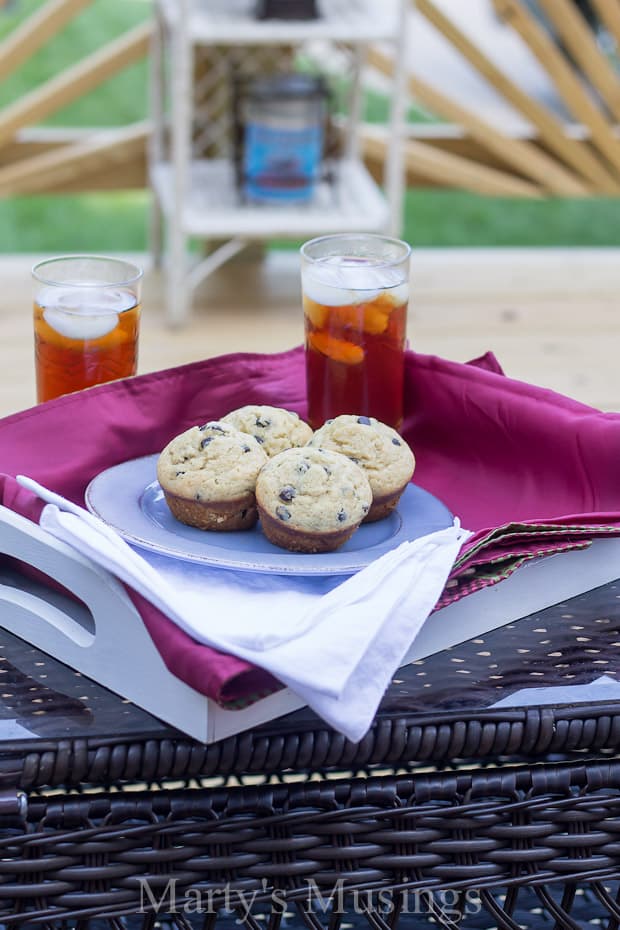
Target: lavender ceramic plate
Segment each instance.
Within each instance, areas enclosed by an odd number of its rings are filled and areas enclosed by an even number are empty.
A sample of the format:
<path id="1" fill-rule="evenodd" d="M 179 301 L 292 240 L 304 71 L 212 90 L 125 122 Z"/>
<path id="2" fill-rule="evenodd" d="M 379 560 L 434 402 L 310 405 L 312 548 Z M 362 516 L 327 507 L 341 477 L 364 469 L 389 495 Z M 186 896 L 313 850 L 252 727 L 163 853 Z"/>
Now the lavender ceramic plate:
<path id="1" fill-rule="evenodd" d="M 116 530 L 130 545 L 179 559 L 237 570 L 278 574 L 315 575 L 350 575 L 398 545 L 451 525 L 454 517 L 443 503 L 420 487 L 410 484 L 402 497 L 397 510 L 384 520 L 361 526 L 341 548 L 332 553 L 310 555 L 288 552 L 270 543 L 263 534 L 260 523 L 250 531 L 223 533 L 203 531 L 181 524 L 171 515 L 156 477 L 157 454 L 126 461 L 104 471 L 92 480 L 86 491 L 86 507 Z"/>

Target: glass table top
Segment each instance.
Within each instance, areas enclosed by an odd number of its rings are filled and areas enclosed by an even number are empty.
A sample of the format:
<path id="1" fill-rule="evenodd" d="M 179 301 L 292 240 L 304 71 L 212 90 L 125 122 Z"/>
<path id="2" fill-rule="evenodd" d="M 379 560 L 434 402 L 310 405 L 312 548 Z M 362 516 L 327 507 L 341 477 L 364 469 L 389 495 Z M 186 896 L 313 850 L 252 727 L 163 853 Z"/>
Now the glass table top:
<path id="1" fill-rule="evenodd" d="M 461 712 L 465 718 L 502 700 L 506 706 L 520 706 L 518 700 L 512 705 L 509 697 L 522 688 L 584 685 L 604 675 L 612 679 L 620 678 L 620 579 L 399 669 L 380 706 L 378 717 L 433 715 Z M 57 740 L 84 737 L 112 737 L 123 740 L 181 735 L 158 719 L 6 631 L 0 630 L 0 743 L 8 741 Z M 324 726 L 310 709 L 302 709 L 261 726 L 260 732 L 301 732 Z"/>

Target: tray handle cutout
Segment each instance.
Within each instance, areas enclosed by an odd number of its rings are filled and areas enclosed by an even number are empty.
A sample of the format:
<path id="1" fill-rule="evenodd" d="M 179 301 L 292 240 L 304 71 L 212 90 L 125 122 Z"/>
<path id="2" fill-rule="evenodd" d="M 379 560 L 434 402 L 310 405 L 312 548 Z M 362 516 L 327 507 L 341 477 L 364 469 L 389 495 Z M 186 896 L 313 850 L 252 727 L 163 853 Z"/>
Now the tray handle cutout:
<path id="1" fill-rule="evenodd" d="M 0 623 L 7 629 L 46 651 L 63 656 L 69 663 L 77 651 L 91 648 L 96 638 L 98 651 L 118 653 L 120 628 L 130 640 L 132 631 L 141 639 L 147 635 L 140 619 L 122 585 L 111 575 L 70 547 L 53 537 L 35 523 L 0 505 L 0 553 L 17 559 L 64 588 L 66 593 L 45 584 L 44 579 L 4 569 L 0 591 Z"/>

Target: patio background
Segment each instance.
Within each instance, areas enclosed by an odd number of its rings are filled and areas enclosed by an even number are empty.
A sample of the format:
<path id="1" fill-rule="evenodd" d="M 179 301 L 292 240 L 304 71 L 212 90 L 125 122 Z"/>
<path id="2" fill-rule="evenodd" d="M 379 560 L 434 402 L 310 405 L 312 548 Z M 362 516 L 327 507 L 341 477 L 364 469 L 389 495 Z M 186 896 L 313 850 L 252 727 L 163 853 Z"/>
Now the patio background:
<path id="1" fill-rule="evenodd" d="M 404 236 L 413 246 L 614 246 L 620 242 L 620 230 L 616 198 L 597 198 L 574 199 L 551 197 L 533 200 L 486 197 L 463 191 L 416 188 L 407 191 Z M 75 250 L 77 242 L 86 251 L 145 250 L 149 194 L 143 190 L 72 195 L 35 195 L 0 199 L 0 252 L 58 252 Z M 13 103 L 31 90 L 149 17 L 151 0 L 95 0 L 16 71 L 0 82 L 0 108 Z M 147 63 L 141 60 L 42 122 L 44 126 L 99 127 L 129 124 L 147 118 Z M 43 5 L 43 0 L 16 0 L 0 8 L 0 40 L 11 32 L 27 17 Z M 381 120 L 384 107 L 379 93 L 367 94 L 366 119 Z M 412 108 L 411 119 L 423 120 L 431 118 L 422 108 Z"/>
<path id="2" fill-rule="evenodd" d="M 620 409 L 620 376 L 618 372 L 620 265 L 620 223 L 617 197 L 508 199 L 416 186 L 407 193 L 405 235 L 415 247 L 408 335 L 414 349 L 462 361 L 494 349 L 508 375 L 551 388 L 605 410 Z M 34 404 L 30 269 L 35 260 L 66 251 L 120 252 L 146 265 L 139 371 L 146 372 L 232 351 L 277 351 L 301 343 L 303 337 L 299 295 L 299 266 L 295 253 L 272 249 L 264 262 L 250 252 L 219 270 L 197 291 L 193 314 L 185 329 L 169 330 L 163 312 L 161 275 L 149 269 L 146 248 L 149 195 L 145 189 L 0 198 L 0 336 L 2 371 L 0 378 L 0 417 Z M 87 6 L 65 28 L 3 80 L 0 54 L 0 115 L 27 93 L 150 17 L 149 0 L 82 0 Z M 143 59 L 45 120 L 48 127 L 118 126 L 142 121 L 147 113 L 147 63 Z M 0 41 L 11 34 L 25 18 L 43 6 L 43 0 L 0 0 Z M 367 95 L 367 118 L 381 119 L 385 104 L 376 89 Z M 411 115 L 420 121 L 430 117 L 415 107 Z M 469 11 L 486 0 L 466 0 Z M 465 96 L 470 89 L 464 84 L 458 87 Z M 426 49 L 432 63 L 434 48 Z"/>

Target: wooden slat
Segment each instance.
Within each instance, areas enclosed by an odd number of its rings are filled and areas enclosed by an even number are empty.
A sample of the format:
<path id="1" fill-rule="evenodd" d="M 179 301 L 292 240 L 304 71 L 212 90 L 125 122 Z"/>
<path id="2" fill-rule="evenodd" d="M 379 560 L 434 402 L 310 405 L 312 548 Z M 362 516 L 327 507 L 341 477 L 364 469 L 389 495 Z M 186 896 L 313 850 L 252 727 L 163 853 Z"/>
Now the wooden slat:
<path id="1" fill-rule="evenodd" d="M 599 48 L 589 25 L 572 0 L 538 0 L 544 11 L 568 50 L 592 84 L 599 92 L 605 104 L 615 119 L 620 121 L 620 81 L 615 71 L 608 60 Z"/>
<path id="2" fill-rule="evenodd" d="M 148 54 L 151 29 L 149 21 L 139 25 L 103 47 L 74 66 L 69 68 L 13 103 L 0 112 L 0 146 L 13 138 L 18 129 L 39 121 L 76 99 L 84 95 L 119 71 Z"/>
<path id="3" fill-rule="evenodd" d="M 42 154 L 47 151 L 78 141 L 82 141 L 88 136 L 92 135 L 92 130 L 71 128 L 59 129 L 48 127 L 38 127 L 34 129 L 21 130 L 12 142 L 0 149 L 0 167 L 36 155 Z"/>
<path id="4" fill-rule="evenodd" d="M 411 139 L 435 146 L 440 149 L 500 170 L 504 167 L 503 162 L 475 139 L 468 135 L 463 127 L 454 123 L 412 123 L 407 126 L 407 136 Z M 53 127 L 38 126 L 20 130 L 15 139 L 0 150 L 0 167 L 56 149 L 66 145 L 85 141 L 92 138 L 93 128 Z M 516 137 L 539 147 L 540 140 L 535 130 L 524 127 Z M 580 127 L 567 127 L 567 131 L 577 133 Z M 378 178 L 381 183 L 382 179 L 378 174 Z"/>
<path id="5" fill-rule="evenodd" d="M 591 0 L 596 11 L 602 22 L 620 47 L 620 3 L 616 0 Z"/>
<path id="6" fill-rule="evenodd" d="M 424 81 L 410 74 L 408 78 L 408 88 L 413 97 L 422 103 L 439 116 L 463 126 L 469 134 L 513 169 L 538 183 L 551 193 L 567 196 L 579 196 L 587 193 L 587 187 L 553 159 L 529 143 L 511 138 Z M 386 54 L 372 47 L 368 52 L 367 62 L 385 74 L 393 72 L 393 63 Z"/>
<path id="7" fill-rule="evenodd" d="M 440 151 L 459 156 L 473 162 L 502 171 L 504 167 L 503 163 L 474 139 L 468 136 L 462 128 L 451 124 L 443 123 L 441 124 L 409 124 L 407 128 L 407 138 L 436 148 Z M 407 186 L 414 188 L 446 188 L 446 177 L 439 183 L 421 175 L 410 165 L 406 171 Z M 384 167 L 383 162 L 369 155 L 365 159 L 366 166 L 377 183 L 382 186 L 384 180 Z"/>
<path id="8" fill-rule="evenodd" d="M 425 141 L 443 148 L 475 152 L 475 160 L 485 160 L 497 167 L 501 167 L 499 160 L 486 148 L 482 146 L 470 136 L 465 128 L 458 124 L 445 122 L 409 123 L 406 128 L 406 134 L 411 138 Z M 510 128 L 510 138 L 528 142 L 537 147 L 543 147 L 544 143 L 535 127 L 524 124 Z M 586 129 L 579 124 L 567 124 L 565 130 L 568 136 L 579 144 L 585 146 L 589 144 L 590 136 Z"/>
<path id="9" fill-rule="evenodd" d="M 526 93 L 513 81 L 486 55 L 430 0 L 415 0 L 416 9 L 425 16 L 486 80 L 539 130 L 541 140 L 552 151 L 590 183 L 593 190 L 603 193 L 617 193 L 620 187 L 610 172 L 587 147 L 567 136 L 562 125 L 552 113 Z"/>
<path id="10" fill-rule="evenodd" d="M 533 181 L 544 190 L 552 194 L 571 197 L 583 196 L 589 193 L 588 187 L 574 175 L 564 169 L 555 159 L 526 141 L 520 141 L 496 129 L 490 124 L 458 104 L 419 78 L 411 76 L 409 82 L 410 91 L 414 96 L 432 111 L 445 118 L 464 126 L 468 134 L 500 159 L 504 164 Z"/>
<path id="11" fill-rule="evenodd" d="M 111 186 L 116 187 L 116 167 L 143 154 L 150 129 L 150 124 L 142 122 L 118 129 L 112 129 L 94 133 L 89 139 L 62 147 L 6 166 L 0 170 L 0 195 L 18 195 L 51 192 L 75 183 L 80 174 L 110 173 Z"/>
<path id="12" fill-rule="evenodd" d="M 586 92 L 573 70 L 546 31 L 529 12 L 519 0 L 499 0 L 497 5 L 503 18 L 514 28 L 530 48 L 550 77 L 566 105 L 590 130 L 594 144 L 620 175 L 620 143 L 611 125 Z"/>
<path id="13" fill-rule="evenodd" d="M 520 197 L 542 197 L 542 191 L 535 185 L 509 174 L 438 149 L 430 145 L 412 140 L 407 140 L 404 147 L 404 160 L 407 171 L 441 186 L 472 191 L 491 196 Z M 361 136 L 362 152 L 368 159 L 381 162 L 385 159 L 388 145 L 388 136 L 378 128 L 364 127 Z"/>
<path id="14" fill-rule="evenodd" d="M 463 127 L 450 123 L 412 123 L 407 126 L 407 137 L 433 146 L 439 149 L 499 170 L 505 170 L 505 164 L 484 146 L 466 132 Z M 524 128 L 515 131 L 515 138 L 526 141 L 538 148 L 543 146 L 539 135 L 534 127 Z M 575 124 L 566 127 L 566 131 L 583 146 L 588 146 L 588 136 L 582 132 L 582 127 Z M 420 180 L 410 173 L 409 180 L 412 186 L 417 186 Z M 376 179 L 382 184 L 381 175 L 377 174 Z"/>
<path id="15" fill-rule="evenodd" d="M 504 163 L 477 140 L 470 136 L 462 126 L 450 123 L 412 123 L 407 126 L 406 138 L 427 144 L 449 153 L 457 155 L 501 171 L 505 169 Z M 530 133 L 525 136 L 532 144 L 537 145 L 538 141 L 534 134 Z M 415 180 L 412 186 L 417 186 Z"/>
<path id="16" fill-rule="evenodd" d="M 0 44 L 0 79 L 4 78 L 35 54 L 37 50 L 61 30 L 67 23 L 87 6 L 91 4 L 93 0 L 50 0 L 12 31 Z"/>
<path id="17" fill-rule="evenodd" d="M 93 162 L 91 168 L 87 163 L 83 163 L 82 167 L 64 180 L 55 178 L 52 194 L 70 194 L 93 193 L 108 191 L 144 191 L 148 184 L 148 167 L 145 144 L 144 149 L 137 147 L 135 152 L 131 149 L 127 149 L 121 161 L 115 160 L 111 171 L 109 161 Z"/>

